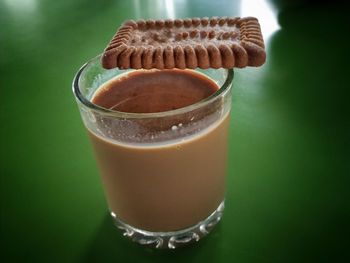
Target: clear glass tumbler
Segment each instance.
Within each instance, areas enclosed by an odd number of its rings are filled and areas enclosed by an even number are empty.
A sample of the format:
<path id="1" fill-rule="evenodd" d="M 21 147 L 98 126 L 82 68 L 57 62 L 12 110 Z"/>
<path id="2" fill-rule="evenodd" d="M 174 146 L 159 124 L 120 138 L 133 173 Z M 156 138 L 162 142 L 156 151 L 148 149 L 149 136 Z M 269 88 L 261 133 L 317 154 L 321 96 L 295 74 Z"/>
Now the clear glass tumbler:
<path id="1" fill-rule="evenodd" d="M 110 213 L 117 227 L 122 230 L 124 235 L 141 244 L 159 248 L 174 248 L 197 241 L 208 233 L 220 221 L 224 207 L 228 136 L 231 102 L 231 90 L 233 78 L 233 70 L 222 69 L 192 70 L 196 74 L 201 74 L 214 81 L 218 86 L 218 91 L 200 102 L 175 110 L 153 113 L 126 113 L 103 108 L 91 102 L 93 95 L 99 87 L 111 79 L 123 76 L 135 70 L 102 69 L 99 55 L 81 67 L 73 80 L 73 91 L 83 120 L 94 148 L 96 158 L 99 166 Z"/>

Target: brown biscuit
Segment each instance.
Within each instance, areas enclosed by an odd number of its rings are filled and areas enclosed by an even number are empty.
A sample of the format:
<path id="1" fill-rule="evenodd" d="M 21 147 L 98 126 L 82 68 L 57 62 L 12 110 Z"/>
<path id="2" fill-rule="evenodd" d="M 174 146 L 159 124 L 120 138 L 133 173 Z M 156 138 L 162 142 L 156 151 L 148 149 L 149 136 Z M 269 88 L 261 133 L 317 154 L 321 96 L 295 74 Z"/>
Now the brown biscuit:
<path id="1" fill-rule="evenodd" d="M 101 61 L 104 68 L 109 69 L 117 67 L 123 69 L 131 68 L 138 69 L 142 68 L 147 69 L 155 68 L 162 69 L 181 68 L 179 69 L 189 68 L 193 69 L 198 67 L 203 69 L 212 68 L 228 68 L 252 66 L 260 66 L 266 61 L 266 56 L 264 43 L 259 23 L 257 19 L 253 17 L 247 17 L 243 18 L 235 17 L 215 17 L 209 18 L 205 17 L 203 18 L 180 19 L 170 20 L 141 20 L 135 21 L 131 20 L 124 23 L 119 29 L 104 51 Z"/>

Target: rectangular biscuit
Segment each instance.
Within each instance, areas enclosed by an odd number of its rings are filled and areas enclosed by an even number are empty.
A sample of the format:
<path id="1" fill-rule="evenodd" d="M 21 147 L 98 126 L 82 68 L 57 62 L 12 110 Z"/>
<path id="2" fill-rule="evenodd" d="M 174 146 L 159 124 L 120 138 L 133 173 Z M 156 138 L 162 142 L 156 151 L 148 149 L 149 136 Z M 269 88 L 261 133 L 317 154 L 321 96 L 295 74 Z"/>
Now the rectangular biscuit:
<path id="1" fill-rule="evenodd" d="M 206 18 L 195 18 L 168 20 L 140 20 L 136 21 L 130 20 L 125 22 L 118 30 L 104 51 L 101 61 L 104 68 L 109 69 L 114 68 L 127 69 L 129 68 L 138 69 L 142 68 L 147 69 L 155 68 L 160 69 L 165 69 L 178 68 L 183 69 L 188 68 L 193 69 L 198 67 L 203 69 L 212 68 L 232 68 L 236 67 L 241 68 L 248 66 L 260 66 L 265 62 L 266 56 L 263 38 L 258 20 L 253 17 L 247 17 L 243 18 L 235 17 L 216 17 Z"/>

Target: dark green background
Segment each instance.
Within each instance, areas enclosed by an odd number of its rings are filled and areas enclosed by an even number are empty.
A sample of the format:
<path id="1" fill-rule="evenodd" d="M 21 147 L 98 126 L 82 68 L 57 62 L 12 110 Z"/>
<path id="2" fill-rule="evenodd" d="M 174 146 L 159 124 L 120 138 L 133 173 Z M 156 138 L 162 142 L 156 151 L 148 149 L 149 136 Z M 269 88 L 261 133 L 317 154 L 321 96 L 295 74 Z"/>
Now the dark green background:
<path id="1" fill-rule="evenodd" d="M 223 220 L 213 233 L 195 246 L 173 251 L 155 251 L 140 247 L 124 239 L 113 227 L 109 218 L 94 158 L 71 91 L 71 82 L 76 71 L 85 61 L 101 52 L 115 30 L 123 20 L 130 18 L 166 18 L 173 7 L 175 17 L 241 15 L 242 1 L 191 1 L 187 0 L 169 1 L 168 6 L 162 1 L 73 0 L 69 1 L 27 0 L 0 0 L 0 52 L 1 198 L 1 259 L 7 262 L 222 262 L 343 262 L 349 259 L 350 139 L 349 108 L 349 50 L 346 36 L 349 32 L 348 21 L 348 8 L 339 4 L 318 4 L 314 1 L 272 1 L 267 3 L 271 13 L 263 13 L 259 18 L 262 24 L 269 19 L 276 19 L 281 27 L 266 38 L 268 59 L 264 67 L 240 69 L 235 71 L 232 117 L 230 132 L 230 153 L 227 204 Z M 248 0 L 252 14 L 261 11 L 255 1 Z"/>

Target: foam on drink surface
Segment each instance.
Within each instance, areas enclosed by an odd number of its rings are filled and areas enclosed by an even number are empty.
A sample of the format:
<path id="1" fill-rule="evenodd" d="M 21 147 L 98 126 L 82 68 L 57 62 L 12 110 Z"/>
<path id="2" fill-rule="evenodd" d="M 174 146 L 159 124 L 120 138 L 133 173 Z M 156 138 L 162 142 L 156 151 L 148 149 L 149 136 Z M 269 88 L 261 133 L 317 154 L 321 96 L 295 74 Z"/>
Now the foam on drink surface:
<path id="1" fill-rule="evenodd" d="M 186 70 L 168 70 L 156 71 L 137 71 L 120 76 L 115 77 L 97 89 L 93 95 L 91 101 L 99 106 L 120 112 L 135 113 L 156 113 L 180 109 L 197 103 L 205 99 L 217 91 L 219 87 L 215 82 L 203 74 Z M 98 123 L 97 128 L 93 129 L 89 129 L 92 133 L 104 140 L 126 147 L 163 147 L 176 144 L 195 139 L 216 128 L 225 118 L 221 100 L 218 103 L 190 111 L 171 114 L 164 117 L 159 117 L 140 119 L 129 119 L 105 117 L 99 115 L 95 116 Z"/>

